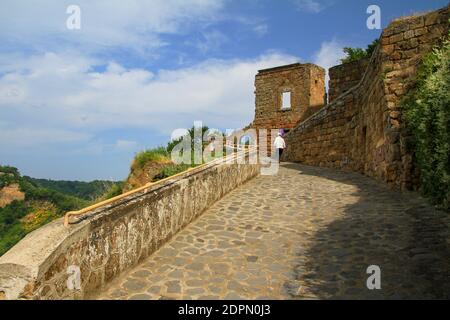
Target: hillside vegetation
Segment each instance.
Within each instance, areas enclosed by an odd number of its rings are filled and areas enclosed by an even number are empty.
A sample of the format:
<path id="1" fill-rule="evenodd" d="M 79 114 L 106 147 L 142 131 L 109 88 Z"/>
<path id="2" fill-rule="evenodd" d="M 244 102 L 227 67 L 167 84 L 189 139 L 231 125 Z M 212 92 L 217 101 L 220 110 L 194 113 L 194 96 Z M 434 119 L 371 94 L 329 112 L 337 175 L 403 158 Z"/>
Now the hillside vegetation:
<path id="1" fill-rule="evenodd" d="M 128 189 L 129 190 L 142 186 L 150 182 L 155 182 L 182 172 L 196 165 L 182 164 L 176 164 L 172 162 L 166 149 L 159 147 L 155 149 L 149 149 L 137 154 L 137 155 L 131 166 L 130 173 L 125 183 L 124 190 Z"/>
<path id="2" fill-rule="evenodd" d="M 97 180 L 91 182 L 69 181 L 57 181 L 45 179 L 37 179 L 25 176 L 24 178 L 39 187 L 56 191 L 82 199 L 92 201 L 102 197 L 107 192 L 115 185 L 119 183 L 116 182 Z"/>
<path id="3" fill-rule="evenodd" d="M 124 184 L 122 192 L 125 192 L 143 186 L 148 183 L 157 181 L 174 175 L 196 166 L 194 163 L 194 158 L 195 130 L 199 130 L 198 135 L 203 138 L 209 129 L 206 125 L 201 128 L 190 128 L 184 137 L 190 139 L 191 143 L 191 150 L 192 164 L 174 164 L 171 159 L 171 154 L 176 145 L 182 142 L 183 137 L 170 141 L 165 148 L 162 146 L 150 149 L 137 153 L 131 165 L 130 173 Z M 210 143 L 201 140 L 202 150 Z"/>
<path id="4" fill-rule="evenodd" d="M 341 61 L 342 64 L 357 61 L 361 59 L 367 58 L 371 57 L 373 52 L 379 43 L 379 39 L 375 39 L 372 43 L 368 45 L 366 49 L 360 48 L 343 47 L 343 51 L 346 55 Z"/>
<path id="5" fill-rule="evenodd" d="M 7 199 L 3 199 L 2 206 L 0 206 L 0 256 L 8 250 L 28 233 L 49 222 L 63 215 L 68 211 L 77 210 L 82 208 L 90 204 L 89 199 L 93 199 L 104 193 L 108 190 L 107 187 L 111 188 L 117 184 L 112 182 L 97 181 L 90 183 L 44 180 L 27 177 L 22 177 L 18 169 L 10 166 L 0 166 L 0 196 L 9 193 L 1 191 L 6 191 L 14 190 L 16 195 Z"/>

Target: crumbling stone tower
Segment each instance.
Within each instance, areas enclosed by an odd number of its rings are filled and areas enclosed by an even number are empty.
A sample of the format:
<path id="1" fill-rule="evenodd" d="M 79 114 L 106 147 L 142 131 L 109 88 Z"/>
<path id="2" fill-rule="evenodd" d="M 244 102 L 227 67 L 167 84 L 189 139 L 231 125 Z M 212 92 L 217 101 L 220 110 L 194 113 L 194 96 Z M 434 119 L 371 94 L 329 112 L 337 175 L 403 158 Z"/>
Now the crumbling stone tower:
<path id="1" fill-rule="evenodd" d="M 256 129 L 283 129 L 288 132 L 291 129 L 300 121 L 307 118 L 324 105 L 325 98 L 325 70 L 317 65 L 297 63 L 268 69 L 260 70 L 256 76 L 255 81 L 256 94 L 255 105 L 255 115 L 252 127 Z"/>
<path id="2" fill-rule="evenodd" d="M 325 105 L 325 69 L 311 63 L 305 64 L 297 63 L 268 69 L 260 70 L 255 78 L 255 115 L 254 120 L 250 127 L 255 129 L 259 140 L 260 135 L 265 134 L 259 130 L 263 129 L 267 129 L 267 138 L 266 142 L 258 141 L 259 146 L 266 146 L 269 154 L 272 152 L 272 146 L 275 136 L 271 131 L 276 128 L 276 132 L 281 129 L 287 134 L 297 123 L 307 118 Z"/>

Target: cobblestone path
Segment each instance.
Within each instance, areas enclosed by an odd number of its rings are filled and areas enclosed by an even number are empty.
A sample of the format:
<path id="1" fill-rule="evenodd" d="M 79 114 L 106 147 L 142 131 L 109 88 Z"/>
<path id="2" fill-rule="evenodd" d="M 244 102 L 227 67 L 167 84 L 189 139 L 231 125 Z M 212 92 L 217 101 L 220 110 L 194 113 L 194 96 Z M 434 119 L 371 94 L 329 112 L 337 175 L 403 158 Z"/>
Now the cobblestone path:
<path id="1" fill-rule="evenodd" d="M 285 163 L 276 176 L 261 176 L 252 180 L 226 196 L 145 261 L 113 282 L 94 298 L 99 299 L 320 299 L 360 298 L 369 299 L 424 298 L 450 298 L 450 223 L 449 214 L 435 210 L 416 194 L 390 191 L 385 185 L 358 174 Z M 370 264 L 381 267 L 381 290 L 367 290 L 366 281 L 369 276 L 366 271 Z"/>

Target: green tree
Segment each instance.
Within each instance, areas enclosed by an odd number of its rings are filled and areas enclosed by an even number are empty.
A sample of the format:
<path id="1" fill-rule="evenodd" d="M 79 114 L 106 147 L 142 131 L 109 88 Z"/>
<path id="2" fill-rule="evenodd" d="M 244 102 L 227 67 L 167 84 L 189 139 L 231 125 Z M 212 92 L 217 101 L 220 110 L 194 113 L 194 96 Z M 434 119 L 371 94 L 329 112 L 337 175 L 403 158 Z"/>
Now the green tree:
<path id="1" fill-rule="evenodd" d="M 118 182 L 96 180 L 91 182 L 71 181 L 57 181 L 45 179 L 37 179 L 25 176 L 24 179 L 32 183 L 38 187 L 52 190 L 60 192 L 64 194 L 74 196 L 85 200 L 92 201 L 97 199 L 105 195 L 114 185 L 118 184 Z"/>
<path id="2" fill-rule="evenodd" d="M 366 49 L 358 48 L 344 47 L 342 51 L 346 54 L 346 58 L 341 59 L 341 63 L 347 63 L 357 61 L 364 58 L 369 58 L 372 56 L 373 52 L 379 43 L 379 39 L 375 39 L 371 44 L 370 43 Z"/>
<path id="3" fill-rule="evenodd" d="M 194 146 L 195 142 L 198 142 L 203 143 L 200 141 L 195 141 L 195 139 L 194 139 L 196 131 L 196 130 L 200 131 L 200 128 L 197 128 L 193 126 L 188 131 L 184 137 L 188 136 L 189 136 L 191 140 L 192 148 L 194 148 Z M 178 139 L 172 140 L 168 143 L 167 148 L 168 153 L 170 154 L 175 146 L 181 142 L 182 142 L 183 138 L 183 137 L 179 137 Z M 202 140 L 205 134 L 209 129 L 209 127 L 207 126 L 202 126 L 201 131 L 201 136 L 198 131 L 198 135 L 200 136 Z"/>

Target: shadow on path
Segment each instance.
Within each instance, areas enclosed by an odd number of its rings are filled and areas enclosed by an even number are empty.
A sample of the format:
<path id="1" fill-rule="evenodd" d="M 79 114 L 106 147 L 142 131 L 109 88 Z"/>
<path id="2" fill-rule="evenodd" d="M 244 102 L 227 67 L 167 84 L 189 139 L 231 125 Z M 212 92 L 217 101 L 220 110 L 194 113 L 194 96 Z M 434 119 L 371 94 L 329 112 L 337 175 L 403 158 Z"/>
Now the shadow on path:
<path id="1" fill-rule="evenodd" d="M 358 200 L 354 203 L 345 205 L 340 215 L 316 231 L 311 240 L 311 245 L 298 253 L 299 261 L 293 271 L 294 280 L 298 281 L 303 289 L 299 291 L 286 289 L 293 298 L 315 297 L 329 299 L 353 298 L 358 299 L 450 299 L 450 217 L 448 213 L 436 210 L 415 193 L 406 193 L 390 190 L 387 186 L 372 179 L 356 173 L 350 173 L 331 169 L 311 167 L 295 164 L 283 164 L 287 168 L 297 170 L 299 175 L 310 175 L 355 186 L 357 191 L 353 194 Z M 381 269 L 381 290 L 368 290 L 366 284 L 369 275 L 366 271 L 369 265 L 378 265 Z"/>

